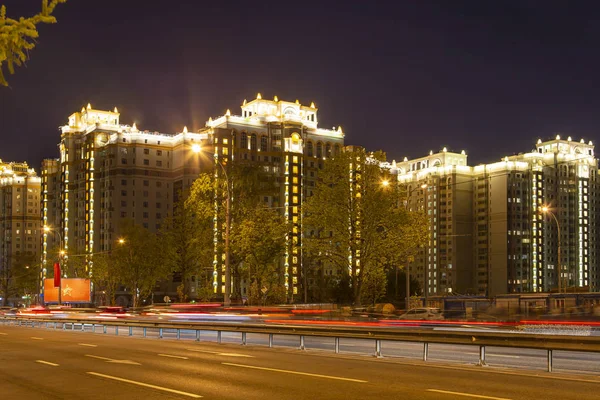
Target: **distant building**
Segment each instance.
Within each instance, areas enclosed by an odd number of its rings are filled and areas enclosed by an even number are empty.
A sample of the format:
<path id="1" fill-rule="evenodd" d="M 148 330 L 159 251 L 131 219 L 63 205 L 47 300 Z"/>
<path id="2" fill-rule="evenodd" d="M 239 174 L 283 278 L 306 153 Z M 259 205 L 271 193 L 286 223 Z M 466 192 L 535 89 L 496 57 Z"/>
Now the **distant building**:
<path id="1" fill-rule="evenodd" d="M 418 276 L 429 296 L 453 293 L 467 293 L 491 296 L 508 293 L 537 292 L 583 289 L 597 291 L 600 283 L 597 241 L 597 225 L 599 216 L 598 167 L 592 143 L 578 142 L 558 137 L 545 143 L 539 140 L 534 151 L 505 158 L 500 162 L 472 167 L 467 165 L 465 155 L 445 151 L 422 158 L 398 163 L 398 180 L 407 190 L 409 208 L 425 211 L 429 218 L 431 235 L 429 245 L 422 249 L 420 255 L 415 261 Z M 562 279 L 559 285 L 557 224 L 551 213 L 556 217 L 560 227 L 560 239 Z M 549 207 L 544 213 L 542 207 Z"/>
<path id="2" fill-rule="evenodd" d="M 21 163 L 15 162 L 4 162 L 0 159 L 0 280 L 7 280 L 12 274 L 11 269 L 15 263 L 31 263 L 33 268 L 39 263 L 41 227 L 40 220 L 40 187 L 41 181 L 34 170 L 28 166 L 26 162 Z"/>
<path id="3" fill-rule="evenodd" d="M 467 156 L 464 151 L 460 153 L 449 152 L 444 148 L 442 152 L 436 153 L 431 152 L 429 156 L 397 163 L 398 181 L 403 188 L 406 197 L 401 199 L 409 211 L 426 212 L 430 236 L 427 244 L 420 248 L 413 264 L 409 265 L 411 276 L 416 277 L 428 295 L 462 293 L 469 291 L 472 286 L 473 271 L 472 260 L 472 168 L 467 166 Z"/>

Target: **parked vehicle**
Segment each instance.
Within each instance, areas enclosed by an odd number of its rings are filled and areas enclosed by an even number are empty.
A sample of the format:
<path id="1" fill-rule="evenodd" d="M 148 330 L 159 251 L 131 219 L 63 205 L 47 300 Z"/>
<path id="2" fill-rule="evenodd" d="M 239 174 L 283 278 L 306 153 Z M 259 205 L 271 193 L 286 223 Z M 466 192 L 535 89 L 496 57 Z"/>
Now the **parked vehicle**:
<path id="1" fill-rule="evenodd" d="M 443 314 L 441 309 L 437 308 L 416 308 L 410 310 L 406 313 L 398 317 L 398 319 L 405 320 L 443 320 L 444 318 Z"/>

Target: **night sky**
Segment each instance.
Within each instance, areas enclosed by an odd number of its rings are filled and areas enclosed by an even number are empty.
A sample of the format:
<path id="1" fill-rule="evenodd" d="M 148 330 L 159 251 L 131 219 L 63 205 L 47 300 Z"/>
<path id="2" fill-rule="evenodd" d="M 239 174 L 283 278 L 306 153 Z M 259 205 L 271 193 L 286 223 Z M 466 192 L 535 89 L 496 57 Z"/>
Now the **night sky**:
<path id="1" fill-rule="evenodd" d="M 42 26 L 40 38 L 26 67 L 9 77 L 10 88 L 0 87 L 0 159 L 26 161 L 37 168 L 43 157 L 57 157 L 58 127 L 66 123 L 68 116 L 90 102 L 97 110 L 119 108 L 122 123 L 137 123 L 138 128 L 168 132 L 202 128 L 209 116 L 221 116 L 228 107 L 237 115 L 243 99 L 254 99 L 258 91 L 265 97 L 317 104 L 321 127 L 343 126 L 347 143 L 386 151 L 390 160 L 422 156 L 446 146 L 453 151 L 466 150 L 472 164 L 499 160 L 502 156 L 531 150 L 538 137 L 549 138 L 559 133 L 597 142 L 600 125 L 600 4 L 596 2 L 484 0 L 307 1 L 101 0 L 71 0 L 57 9 L 58 25 Z M 41 0 L 1 0 L 12 17 L 33 13 L 40 8 Z"/>

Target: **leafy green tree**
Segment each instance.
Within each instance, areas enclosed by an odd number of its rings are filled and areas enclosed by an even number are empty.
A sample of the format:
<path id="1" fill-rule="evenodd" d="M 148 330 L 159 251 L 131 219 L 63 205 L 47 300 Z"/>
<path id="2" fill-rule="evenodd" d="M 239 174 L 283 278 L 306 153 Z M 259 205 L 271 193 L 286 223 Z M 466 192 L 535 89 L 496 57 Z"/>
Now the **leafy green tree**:
<path id="1" fill-rule="evenodd" d="M 243 218 L 232 230 L 232 238 L 235 243 L 239 258 L 242 259 L 244 271 L 248 278 L 250 289 L 252 291 L 254 281 L 259 288 L 265 287 L 272 292 L 276 287 L 281 286 L 281 281 L 280 261 L 285 249 L 285 236 L 287 232 L 287 227 L 284 219 L 277 210 L 266 207 L 259 203 L 252 208 L 248 209 Z M 258 294 L 252 295 L 250 296 L 251 304 Z"/>
<path id="2" fill-rule="evenodd" d="M 101 297 L 106 300 L 109 305 L 115 305 L 115 295 L 120 283 L 120 272 L 118 269 L 119 264 L 113 261 L 113 257 L 110 253 L 94 254 L 93 261 L 93 268 L 91 280 L 94 285 L 94 301 L 99 302 L 97 297 Z M 99 296 L 101 294 L 104 296 Z"/>
<path id="3" fill-rule="evenodd" d="M 213 240 L 212 233 L 213 226 L 212 221 L 212 211 L 208 206 L 208 198 L 202 201 L 203 208 L 198 202 L 198 198 L 202 193 L 197 190 L 192 190 L 191 195 L 183 192 L 175 205 L 173 215 L 163 221 L 163 226 L 161 234 L 165 244 L 167 266 L 173 274 L 178 276 L 182 282 L 178 290 L 180 301 L 185 301 L 190 295 L 190 287 L 193 276 L 197 276 L 201 268 L 211 266 L 213 250 L 212 244 Z M 207 177 L 203 175 L 199 180 L 195 189 Z"/>
<path id="4" fill-rule="evenodd" d="M 271 194 L 274 189 L 273 182 L 261 167 L 241 163 L 226 166 L 232 198 L 230 212 L 231 221 L 230 242 L 230 268 L 233 285 L 232 298 L 241 298 L 241 279 L 250 273 L 255 277 L 267 267 L 273 269 L 276 257 L 281 256 L 282 250 L 278 243 L 285 239 L 285 231 L 274 225 L 283 222 L 276 211 L 267 209 L 261 201 L 263 195 Z M 189 212 L 196 215 L 201 221 L 197 232 L 202 251 L 200 268 L 204 269 L 205 264 L 211 266 L 214 253 L 213 233 L 216 201 L 217 207 L 217 219 L 220 224 L 220 237 L 217 244 L 219 253 L 224 254 L 226 209 L 226 181 L 223 175 L 215 179 L 214 173 L 203 173 L 195 180 L 185 205 Z M 255 248 L 251 253 L 248 237 L 260 240 L 262 245 L 268 246 L 272 251 L 268 256 Z M 254 264 L 255 272 L 252 273 L 252 267 L 245 264 L 249 262 Z M 265 223 L 270 228 L 265 231 Z"/>
<path id="5" fill-rule="evenodd" d="M 9 298 L 20 297 L 24 295 L 32 295 L 38 292 L 38 275 L 39 271 L 38 267 L 38 261 L 33 255 L 23 254 L 12 256 L 10 266 L 2 269 L 2 273 L 0 277 L 0 292 L 2 295 L 2 305 L 5 306 Z"/>
<path id="6" fill-rule="evenodd" d="M 165 250 L 164 241 L 157 235 L 152 233 L 146 229 L 130 220 L 124 220 L 119 231 L 123 240 L 111 253 L 111 259 L 117 272 L 120 282 L 126 286 L 132 293 L 133 307 L 138 307 L 140 299 L 147 298 L 151 293 L 157 282 L 168 277 L 170 271 L 166 259 L 168 254 Z"/>
<path id="7" fill-rule="evenodd" d="M 34 48 L 36 44 L 36 39 L 40 36 L 36 27 L 40 24 L 52 24 L 57 22 L 56 18 L 52 15 L 56 6 L 61 3 L 65 3 L 68 0 L 42 0 L 42 8 L 40 13 L 28 18 L 21 17 L 17 20 L 6 16 L 6 8 L 4 5 L 0 6 L 0 85 L 9 86 L 3 73 L 3 69 L 5 65 L 10 74 L 15 73 L 15 66 L 21 66 L 28 58 L 28 52 Z"/>
<path id="8" fill-rule="evenodd" d="M 386 293 L 387 277 L 383 268 L 371 268 L 363 277 L 361 296 L 361 303 L 375 305 L 377 301 L 383 298 Z"/>
<path id="9" fill-rule="evenodd" d="M 386 160 L 382 152 L 368 153 L 363 149 L 355 148 L 344 152 L 333 159 L 328 159 L 319 175 L 319 180 L 312 196 L 308 198 L 304 206 L 305 237 L 304 241 L 305 249 L 313 259 L 320 259 L 324 262 L 336 267 L 341 273 L 349 275 L 353 300 L 356 305 L 361 305 L 364 276 L 380 276 L 379 270 L 398 263 L 427 238 L 427 226 L 423 215 L 409 212 L 399 204 L 400 194 L 397 184 L 383 185 L 389 178 L 389 172 L 381 167 L 380 161 Z"/>

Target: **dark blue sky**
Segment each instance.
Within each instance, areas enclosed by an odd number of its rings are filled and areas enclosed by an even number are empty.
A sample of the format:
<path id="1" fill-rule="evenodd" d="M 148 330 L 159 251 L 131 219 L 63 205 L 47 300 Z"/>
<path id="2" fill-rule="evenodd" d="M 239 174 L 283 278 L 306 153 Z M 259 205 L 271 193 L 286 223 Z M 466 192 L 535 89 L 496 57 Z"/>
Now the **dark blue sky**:
<path id="1" fill-rule="evenodd" d="M 90 102 L 98 109 L 120 108 L 123 123 L 137 122 L 139 128 L 169 132 L 202 127 L 209 116 L 222 115 L 227 108 L 238 114 L 241 102 L 261 92 L 263 97 L 316 102 L 322 127 L 343 126 L 347 143 L 387 151 L 389 158 L 417 157 L 442 148 L 467 151 L 472 163 L 495 161 L 504 155 L 531 150 L 538 137 L 549 138 L 558 132 L 596 142 L 600 121 L 600 4 L 593 2 L 507 0 L 499 1 L 424 0 L 368 1 L 215 1 L 71 0 L 57 9 L 58 25 L 42 26 L 40 40 L 27 65 L 9 78 L 11 88 L 0 88 L 0 159 L 25 160 L 37 167 L 41 158 L 57 156 L 58 126 L 64 124 L 69 114 Z M 12 17 L 39 9 L 41 0 L 2 0 Z"/>

